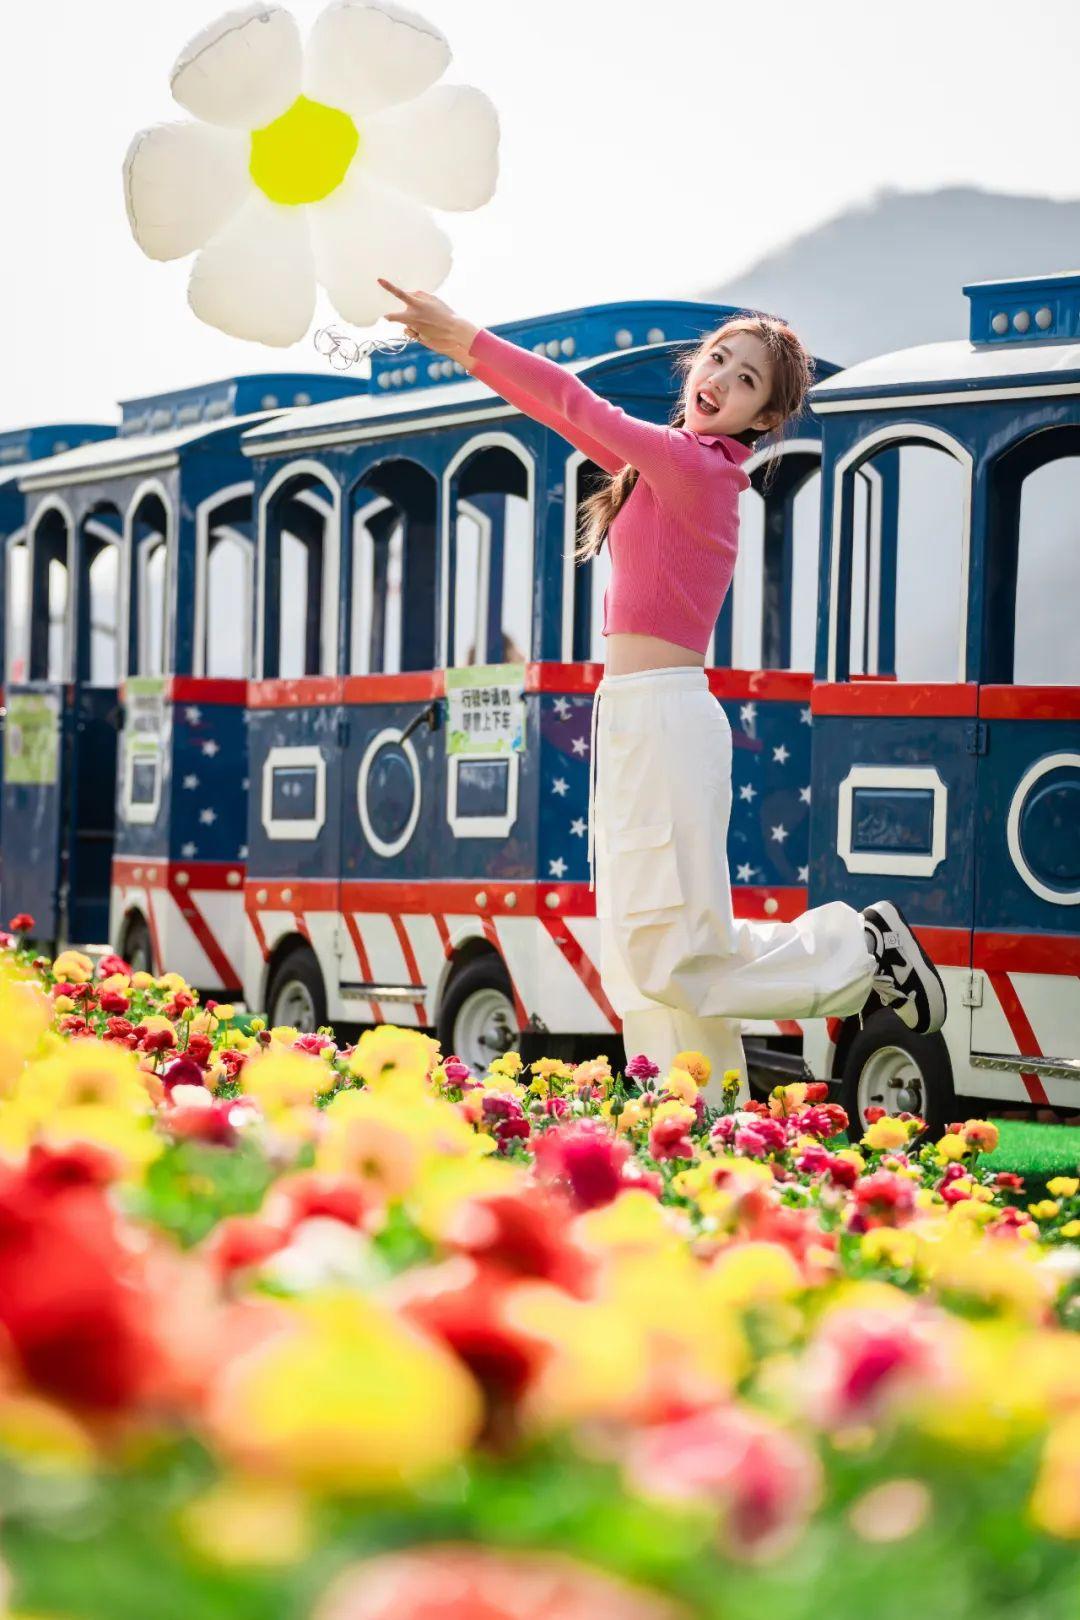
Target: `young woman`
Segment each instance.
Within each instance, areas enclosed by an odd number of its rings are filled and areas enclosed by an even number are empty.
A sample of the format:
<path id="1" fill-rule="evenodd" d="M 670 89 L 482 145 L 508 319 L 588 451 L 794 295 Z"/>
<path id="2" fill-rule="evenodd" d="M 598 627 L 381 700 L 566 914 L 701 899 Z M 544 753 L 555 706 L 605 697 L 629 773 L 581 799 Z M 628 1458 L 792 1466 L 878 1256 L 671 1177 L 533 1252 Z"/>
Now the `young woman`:
<path id="1" fill-rule="evenodd" d="M 589 827 L 600 935 L 600 976 L 606 995 L 622 1020 L 626 1054 L 644 1052 L 664 1070 L 679 1051 L 698 1050 L 710 1058 L 716 1075 L 732 1067 L 745 1074 L 739 1021 L 859 1015 L 869 1004 L 890 1006 L 911 1030 L 930 1033 L 944 1022 L 947 1001 L 940 977 L 896 907 L 886 900 L 859 912 L 841 901 L 822 905 L 789 922 L 749 923 L 733 916 L 726 848 L 731 799 L 731 731 L 704 672 L 706 648 L 734 570 L 741 493 L 751 483 L 743 466 L 759 438 L 800 413 L 812 376 L 812 360 L 791 327 L 769 316 L 730 318 L 678 361 L 684 380 L 677 411 L 667 427 L 636 418 L 598 396 L 563 366 L 476 327 L 429 292 L 408 292 L 377 278 L 405 307 L 388 314 L 410 337 L 451 358 L 520 410 L 553 428 L 610 474 L 610 482 L 583 502 L 584 533 L 575 558 L 592 557 L 607 537 L 613 566 L 605 605 L 606 671 L 594 695 Z"/>

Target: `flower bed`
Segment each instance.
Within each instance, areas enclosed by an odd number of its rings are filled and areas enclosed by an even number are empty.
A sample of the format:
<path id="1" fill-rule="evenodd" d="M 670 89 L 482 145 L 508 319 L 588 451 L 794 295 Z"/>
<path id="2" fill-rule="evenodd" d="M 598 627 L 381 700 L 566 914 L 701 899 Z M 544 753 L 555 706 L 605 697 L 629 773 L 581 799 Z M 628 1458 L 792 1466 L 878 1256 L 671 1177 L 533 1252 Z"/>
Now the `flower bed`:
<path id="1" fill-rule="evenodd" d="M 69 952 L 47 963 L 0 935 L 0 1591 L 0 1611 L 24 1620 L 190 1620 L 666 1620 L 938 1615 L 1073 1617 L 1080 1609 L 1080 1181 L 1064 1174 L 1031 1199 L 1018 1176 L 985 1168 L 996 1127 L 974 1119 L 931 1142 L 917 1118 L 877 1118 L 856 1148 L 824 1086 L 793 1085 L 736 1113 L 731 1076 L 719 1110 L 704 1103 L 708 1061 L 688 1051 L 664 1074 L 642 1054 L 615 1075 L 604 1058 L 576 1065 L 504 1055 L 481 1080 L 422 1033 L 381 1025 L 350 1046 L 236 1017 L 183 985 Z"/>

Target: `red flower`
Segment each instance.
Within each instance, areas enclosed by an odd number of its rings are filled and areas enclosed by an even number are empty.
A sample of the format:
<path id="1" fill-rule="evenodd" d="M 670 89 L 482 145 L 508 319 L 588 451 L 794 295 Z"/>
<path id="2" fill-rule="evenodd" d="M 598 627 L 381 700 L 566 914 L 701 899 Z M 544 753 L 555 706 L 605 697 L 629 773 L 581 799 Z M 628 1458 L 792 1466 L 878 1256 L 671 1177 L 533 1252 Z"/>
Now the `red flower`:
<path id="1" fill-rule="evenodd" d="M 176 1044 L 175 1032 L 171 1029 L 158 1029 L 150 1031 L 143 1025 L 138 1025 L 136 1029 L 140 1045 L 145 1052 L 152 1053 L 172 1049 Z"/>
<path id="2" fill-rule="evenodd" d="M 994 1178 L 994 1184 L 1003 1190 L 1010 1190 L 1020 1192 L 1024 1191 L 1024 1177 L 1011 1172 L 999 1172 Z"/>
<path id="3" fill-rule="evenodd" d="M 938 1375 L 941 1367 L 940 1352 L 916 1318 L 859 1306 L 835 1311 L 823 1327 L 807 1358 L 807 1400 L 815 1419 L 826 1427 L 842 1427 L 874 1421 L 897 1397 Z"/>
<path id="4" fill-rule="evenodd" d="M 640 1590 L 558 1554 L 508 1551 L 477 1545 L 427 1545 L 383 1554 L 346 1570 L 337 1578 L 315 1613 L 314 1620 L 676 1620 L 686 1614 L 658 1595 Z"/>
<path id="5" fill-rule="evenodd" d="M 203 1087 L 205 1083 L 203 1071 L 198 1064 L 186 1055 L 180 1055 L 168 1063 L 162 1072 L 161 1078 L 167 1095 L 178 1085 L 189 1085 Z"/>
<path id="6" fill-rule="evenodd" d="M 854 1187 L 854 1198 L 858 1213 L 865 1224 L 861 1227 L 899 1224 L 915 1210 L 915 1188 L 910 1180 L 884 1169 L 880 1169 L 857 1181 Z"/>
<path id="7" fill-rule="evenodd" d="M 883 1107 L 873 1106 L 867 1108 L 864 1112 L 864 1120 L 867 1125 L 871 1125 L 885 1116 L 886 1111 Z"/>
<path id="8" fill-rule="evenodd" d="M 497 1266 L 517 1277 L 544 1280 L 578 1297 L 584 1297 L 595 1263 L 567 1235 L 568 1210 L 564 1201 L 535 1188 L 521 1193 L 494 1194 L 465 1200 L 454 1213 L 445 1237 L 450 1246 L 480 1262 Z"/>
<path id="9" fill-rule="evenodd" d="M 27 913 L 20 913 L 11 918 L 8 926 L 11 932 L 16 935 L 31 932 L 35 925 L 35 919 Z"/>
<path id="10" fill-rule="evenodd" d="M 811 1105 L 823 1104 L 827 1101 L 829 1093 L 829 1085 L 825 1082 L 811 1082 L 806 1085 L 806 1102 Z"/>
<path id="11" fill-rule="evenodd" d="M 653 1124 L 649 1136 L 649 1153 L 657 1161 L 668 1159 L 693 1159 L 695 1155 L 695 1148 L 687 1132 L 687 1122 L 679 1117 L 669 1117 Z"/>
<path id="12" fill-rule="evenodd" d="M 131 967 L 123 958 L 116 954 L 110 953 L 100 959 L 97 966 L 97 976 L 102 979 L 110 977 L 116 974 L 122 974 L 130 977 L 132 973 Z"/>
<path id="13" fill-rule="evenodd" d="M 599 1207 L 611 1202 L 620 1192 L 622 1168 L 630 1153 L 629 1145 L 617 1139 L 595 1121 L 583 1121 L 572 1124 L 555 1126 L 539 1137 L 534 1148 L 537 1170 L 544 1180 L 568 1186 L 576 1209 L 583 1210 Z"/>
<path id="14" fill-rule="evenodd" d="M 842 1158 L 837 1155 L 830 1155 L 829 1163 L 827 1169 L 830 1180 L 836 1185 L 848 1189 L 853 1188 L 858 1178 L 858 1167 L 853 1161 Z"/>
<path id="15" fill-rule="evenodd" d="M 527 1140 L 531 1133 L 531 1127 L 518 1099 L 505 1094 L 485 1096 L 482 1102 L 482 1114 L 483 1122 L 499 1144 L 500 1153 L 505 1151 L 513 1140 Z"/>
<path id="16" fill-rule="evenodd" d="M 157 1358 L 140 1289 L 140 1257 L 122 1241 L 103 1183 L 111 1171 L 104 1155 L 81 1147 L 56 1154 L 38 1147 L 21 1170 L 0 1169 L 0 1325 L 28 1381 L 48 1397 L 87 1412 L 108 1412 L 130 1407 L 147 1389 Z"/>
<path id="17" fill-rule="evenodd" d="M 460 1256 L 439 1266 L 400 1275 L 393 1296 L 403 1315 L 452 1349 L 472 1374 L 484 1393 L 488 1413 L 485 1431 L 489 1439 L 504 1437 L 512 1424 L 512 1410 L 551 1354 L 551 1347 L 513 1324 L 506 1310 L 519 1280 L 498 1266 L 475 1263 Z"/>
<path id="18" fill-rule="evenodd" d="M 213 1145 L 227 1147 L 234 1145 L 238 1134 L 230 1119 L 230 1113 L 235 1104 L 230 1101 L 213 1102 L 209 1107 L 195 1106 L 182 1106 L 171 1111 L 167 1120 L 168 1129 L 174 1137 L 201 1141 Z"/>
<path id="19" fill-rule="evenodd" d="M 238 1215 L 225 1218 L 217 1225 L 203 1244 L 203 1252 L 221 1277 L 229 1278 L 241 1270 L 258 1265 L 286 1246 L 289 1240 L 288 1233 L 280 1227 L 261 1217 L 250 1215 Z"/>
<path id="20" fill-rule="evenodd" d="M 208 1035 L 200 1034 L 191 1034 L 184 1055 L 204 1070 L 208 1064 L 213 1050 L 213 1043 Z"/>
<path id="21" fill-rule="evenodd" d="M 101 991 L 98 995 L 98 1003 L 102 1011 L 118 1016 L 122 1016 L 130 1010 L 130 1002 L 127 996 L 118 991 Z"/>
<path id="22" fill-rule="evenodd" d="M 372 1211 L 372 1205 L 366 1190 L 359 1180 L 345 1175 L 330 1175 L 308 1170 L 285 1176 L 276 1182 L 265 1206 L 267 1217 L 274 1223 L 290 1230 L 302 1221 L 312 1218 L 334 1219 L 350 1227 L 362 1228 Z"/>

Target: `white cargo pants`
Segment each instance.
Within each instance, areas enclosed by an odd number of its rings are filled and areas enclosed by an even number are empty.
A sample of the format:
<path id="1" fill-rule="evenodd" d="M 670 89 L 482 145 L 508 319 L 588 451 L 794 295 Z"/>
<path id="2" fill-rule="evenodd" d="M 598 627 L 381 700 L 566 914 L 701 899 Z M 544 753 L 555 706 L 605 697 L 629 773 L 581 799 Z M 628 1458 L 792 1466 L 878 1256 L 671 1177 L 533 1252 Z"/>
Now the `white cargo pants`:
<path id="1" fill-rule="evenodd" d="M 589 823 L 590 882 L 599 924 L 599 972 L 604 991 L 621 1020 L 627 1059 L 642 1051 L 664 1071 L 679 1050 L 699 1050 L 709 1058 L 717 1085 L 726 1068 L 745 1074 L 740 1021 L 848 1016 L 863 1009 L 877 965 L 866 945 L 861 914 L 841 901 L 819 906 L 791 922 L 760 923 L 734 919 L 727 856 L 731 793 L 732 742 L 729 722 L 700 665 L 685 665 L 602 677 L 593 702 Z"/>

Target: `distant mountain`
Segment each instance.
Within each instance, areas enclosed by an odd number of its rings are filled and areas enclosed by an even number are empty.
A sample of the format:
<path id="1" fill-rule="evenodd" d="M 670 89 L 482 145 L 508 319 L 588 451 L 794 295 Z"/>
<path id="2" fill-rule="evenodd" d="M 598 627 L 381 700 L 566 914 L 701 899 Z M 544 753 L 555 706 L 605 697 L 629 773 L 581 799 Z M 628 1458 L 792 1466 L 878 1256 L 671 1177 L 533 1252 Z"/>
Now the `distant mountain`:
<path id="1" fill-rule="evenodd" d="M 959 186 L 918 193 L 883 187 L 864 204 L 850 208 L 763 257 L 732 280 L 700 291 L 702 300 L 750 305 L 784 316 L 818 355 L 842 365 L 910 345 L 966 336 L 968 305 L 961 288 L 973 281 L 1069 270 L 1080 265 L 1080 200 L 1057 201 Z"/>

